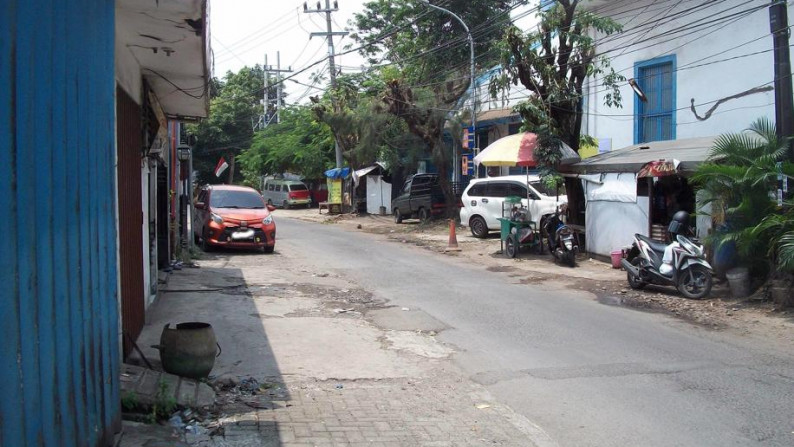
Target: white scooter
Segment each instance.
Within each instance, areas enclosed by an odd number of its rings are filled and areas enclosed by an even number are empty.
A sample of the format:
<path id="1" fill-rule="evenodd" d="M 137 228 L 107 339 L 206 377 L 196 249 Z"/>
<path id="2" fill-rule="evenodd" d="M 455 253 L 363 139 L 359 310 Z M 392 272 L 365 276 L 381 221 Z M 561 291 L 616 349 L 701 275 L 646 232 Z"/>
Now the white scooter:
<path id="1" fill-rule="evenodd" d="M 681 294 L 690 299 L 700 299 L 705 297 L 711 292 L 713 269 L 705 258 L 703 246 L 677 232 L 681 225 L 670 225 L 670 232 L 675 236 L 675 241 L 669 245 L 649 238 L 640 234 L 635 234 L 635 240 L 627 258 L 621 260 L 621 265 L 627 272 L 627 279 L 631 289 L 642 289 L 646 284 L 668 285 L 675 286 Z"/>

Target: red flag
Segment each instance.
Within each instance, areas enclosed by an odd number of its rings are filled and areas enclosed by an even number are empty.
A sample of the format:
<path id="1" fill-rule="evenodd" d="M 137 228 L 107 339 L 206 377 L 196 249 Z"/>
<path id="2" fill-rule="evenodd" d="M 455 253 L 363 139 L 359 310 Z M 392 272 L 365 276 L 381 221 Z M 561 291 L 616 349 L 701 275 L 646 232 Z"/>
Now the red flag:
<path id="1" fill-rule="evenodd" d="M 228 164 L 225 160 L 224 157 L 221 157 L 216 167 L 214 172 L 216 176 L 216 177 L 220 177 L 224 171 L 228 168 Z"/>

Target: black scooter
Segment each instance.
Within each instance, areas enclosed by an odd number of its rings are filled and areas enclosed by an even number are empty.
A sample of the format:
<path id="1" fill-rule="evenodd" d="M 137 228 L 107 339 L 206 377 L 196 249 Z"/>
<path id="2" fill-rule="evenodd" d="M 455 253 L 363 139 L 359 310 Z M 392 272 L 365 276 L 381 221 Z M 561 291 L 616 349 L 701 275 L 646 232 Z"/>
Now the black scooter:
<path id="1" fill-rule="evenodd" d="M 561 210 L 559 207 L 553 215 L 547 217 L 543 225 L 543 228 L 547 235 L 549 250 L 557 261 L 567 264 L 571 267 L 575 267 L 576 263 L 576 255 L 579 250 L 578 243 L 573 229 L 568 226 L 560 219 Z"/>

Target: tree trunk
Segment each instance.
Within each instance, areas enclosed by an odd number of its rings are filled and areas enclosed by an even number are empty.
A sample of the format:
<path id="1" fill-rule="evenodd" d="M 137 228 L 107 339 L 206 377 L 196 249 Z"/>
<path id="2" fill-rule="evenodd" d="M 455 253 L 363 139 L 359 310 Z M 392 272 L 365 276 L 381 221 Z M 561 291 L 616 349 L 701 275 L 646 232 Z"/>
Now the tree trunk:
<path id="1" fill-rule="evenodd" d="M 234 180 L 235 164 L 235 157 L 234 155 L 230 155 L 229 160 L 229 169 L 228 184 L 232 185 Z"/>

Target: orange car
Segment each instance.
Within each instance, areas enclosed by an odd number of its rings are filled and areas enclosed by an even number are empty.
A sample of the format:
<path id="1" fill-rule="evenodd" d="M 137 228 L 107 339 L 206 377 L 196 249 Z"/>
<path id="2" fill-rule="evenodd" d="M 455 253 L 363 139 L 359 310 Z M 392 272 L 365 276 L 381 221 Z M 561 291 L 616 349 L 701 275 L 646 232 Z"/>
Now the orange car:
<path id="1" fill-rule="evenodd" d="M 248 248 L 259 249 L 266 253 L 273 253 L 276 239 L 276 226 L 271 213 L 276 208 L 266 204 L 262 196 L 254 189 L 247 187 L 227 185 L 210 185 L 201 189 L 194 205 L 195 210 L 193 224 L 194 238 L 205 252 L 215 247 Z"/>

